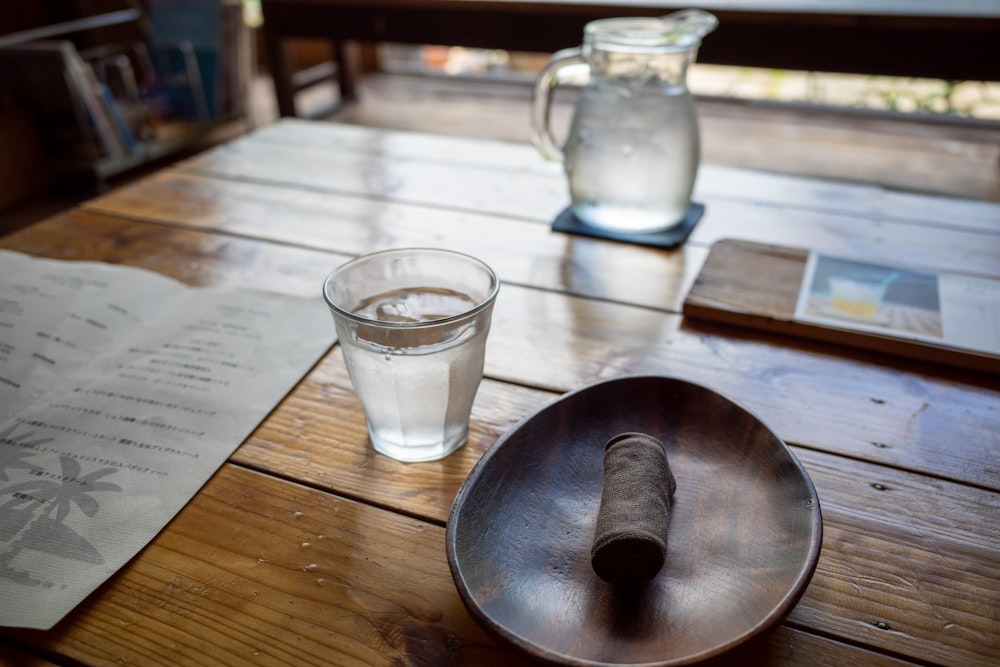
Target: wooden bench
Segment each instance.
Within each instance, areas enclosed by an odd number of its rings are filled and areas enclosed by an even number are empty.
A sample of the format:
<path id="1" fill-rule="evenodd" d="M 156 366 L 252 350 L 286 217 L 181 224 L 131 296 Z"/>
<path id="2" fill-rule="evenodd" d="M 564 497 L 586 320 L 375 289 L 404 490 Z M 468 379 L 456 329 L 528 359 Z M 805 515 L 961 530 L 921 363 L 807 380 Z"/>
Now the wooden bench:
<path id="1" fill-rule="evenodd" d="M 591 20 L 623 15 L 658 15 L 694 5 L 717 14 L 721 26 L 701 48 L 698 61 L 713 64 L 964 80 L 1000 80 L 1000 60 L 994 56 L 1000 29 L 1000 5 L 985 0 L 910 0 L 904 3 L 891 0 L 708 0 L 697 4 L 681 0 L 367 0 L 262 0 L 265 44 L 281 116 L 296 116 L 294 96 L 298 89 L 315 82 L 315 78 L 297 77 L 286 54 L 286 41 L 295 38 L 322 38 L 332 42 L 337 68 L 321 70 L 324 75 L 336 74 L 342 100 L 356 96 L 356 67 L 346 46 L 353 42 L 433 44 L 526 51 L 549 52 L 581 43 L 583 26 Z"/>

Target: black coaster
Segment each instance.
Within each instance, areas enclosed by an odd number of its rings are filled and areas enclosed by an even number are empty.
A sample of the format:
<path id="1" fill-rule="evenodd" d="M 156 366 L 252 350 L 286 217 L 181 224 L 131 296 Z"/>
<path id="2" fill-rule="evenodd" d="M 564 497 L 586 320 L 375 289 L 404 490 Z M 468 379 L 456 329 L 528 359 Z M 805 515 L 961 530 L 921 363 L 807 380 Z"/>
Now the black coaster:
<path id="1" fill-rule="evenodd" d="M 692 202 L 685 217 L 680 224 L 672 228 L 660 232 L 648 233 L 632 233 L 601 229 L 581 222 L 568 207 L 558 215 L 552 225 L 552 230 L 561 232 L 581 235 L 617 241 L 664 248 L 673 248 L 683 243 L 689 236 L 704 214 L 705 205 L 697 202 Z"/>

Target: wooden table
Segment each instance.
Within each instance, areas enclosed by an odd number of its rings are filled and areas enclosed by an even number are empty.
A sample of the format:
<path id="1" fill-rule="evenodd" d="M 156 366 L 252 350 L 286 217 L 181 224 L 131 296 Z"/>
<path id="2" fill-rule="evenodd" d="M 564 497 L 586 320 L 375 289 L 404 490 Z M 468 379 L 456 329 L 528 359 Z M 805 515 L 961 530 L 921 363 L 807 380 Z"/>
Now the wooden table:
<path id="1" fill-rule="evenodd" d="M 1000 31 L 1000 10 L 995 3 L 974 0 L 707 0 L 695 6 L 716 13 L 721 25 L 699 48 L 698 62 L 740 66 L 966 80 L 995 81 L 1000 75 L 1000 61 L 990 57 Z M 262 0 L 266 49 L 281 116 L 295 116 L 294 92 L 315 81 L 304 71 L 300 85 L 285 50 L 287 40 L 301 37 L 331 41 L 341 98 L 351 98 L 356 94 L 355 67 L 348 45 L 353 42 L 396 42 L 546 52 L 579 45 L 587 21 L 618 16 L 656 16 L 693 6 L 683 0 Z"/>
<path id="2" fill-rule="evenodd" d="M 1000 390 L 995 376 L 682 317 L 681 304 L 715 240 L 732 238 L 818 249 L 829 253 L 1000 277 L 1000 206 L 703 165 L 697 195 L 708 211 L 685 246 L 669 251 L 553 233 L 548 224 L 565 203 L 564 179 L 527 146 L 286 120 L 3 238 L 0 247 L 49 257 L 143 266 L 195 285 L 240 284 L 300 295 L 318 295 L 323 276 L 353 255 L 394 246 L 441 246 L 471 253 L 489 262 L 503 279 L 468 444 L 444 461 L 406 465 L 373 453 L 339 349 L 333 348 L 152 543 L 50 632 L 0 631 L 0 661 L 22 664 L 138 664 L 525 665 L 477 625 L 460 600 L 445 557 L 445 523 L 452 501 L 473 465 L 501 434 L 560 394 L 601 379 L 639 373 L 672 375 L 707 386 L 752 410 L 789 444 L 814 481 L 823 508 L 824 540 L 816 575 L 784 623 L 753 643 L 744 664 L 995 665 L 1000 661 Z"/>

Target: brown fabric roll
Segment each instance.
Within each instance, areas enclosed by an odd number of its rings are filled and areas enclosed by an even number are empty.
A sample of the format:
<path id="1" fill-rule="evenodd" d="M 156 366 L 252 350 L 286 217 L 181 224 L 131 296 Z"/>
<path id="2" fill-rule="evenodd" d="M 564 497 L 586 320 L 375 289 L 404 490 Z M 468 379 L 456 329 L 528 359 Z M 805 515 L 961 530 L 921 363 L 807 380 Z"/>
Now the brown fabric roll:
<path id="1" fill-rule="evenodd" d="M 676 486 L 662 443 L 650 435 L 639 433 L 623 433 L 610 438 L 605 449 L 603 487 L 591 555 L 593 569 L 603 579 L 616 585 L 637 586 L 647 582 L 659 572 L 665 560 L 671 498 Z"/>

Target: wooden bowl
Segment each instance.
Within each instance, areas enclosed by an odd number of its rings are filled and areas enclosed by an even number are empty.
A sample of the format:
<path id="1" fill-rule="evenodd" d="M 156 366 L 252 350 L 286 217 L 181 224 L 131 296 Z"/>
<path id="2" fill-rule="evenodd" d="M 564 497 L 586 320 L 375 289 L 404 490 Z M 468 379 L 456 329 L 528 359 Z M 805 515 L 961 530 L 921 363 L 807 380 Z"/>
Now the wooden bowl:
<path id="1" fill-rule="evenodd" d="M 798 600 L 814 572 L 822 538 L 821 510 L 813 484 L 789 448 L 751 413 L 707 388 L 669 377 L 639 376 L 602 381 L 566 395 L 529 417 L 500 438 L 473 469 L 456 497 L 447 525 L 447 558 L 459 592 L 470 613 L 487 629 L 535 659 L 556 665 L 689 665 L 725 654 L 781 621 Z M 663 440 L 677 485 L 671 512 L 666 564 L 644 589 L 629 592 L 602 581 L 593 571 L 589 557 L 602 488 L 604 444 L 612 436 L 625 431 L 641 431 Z"/>

